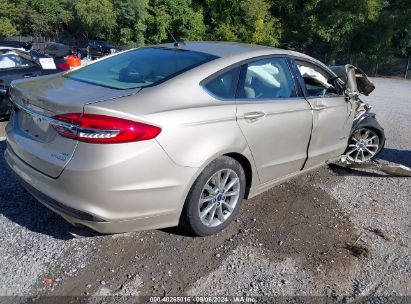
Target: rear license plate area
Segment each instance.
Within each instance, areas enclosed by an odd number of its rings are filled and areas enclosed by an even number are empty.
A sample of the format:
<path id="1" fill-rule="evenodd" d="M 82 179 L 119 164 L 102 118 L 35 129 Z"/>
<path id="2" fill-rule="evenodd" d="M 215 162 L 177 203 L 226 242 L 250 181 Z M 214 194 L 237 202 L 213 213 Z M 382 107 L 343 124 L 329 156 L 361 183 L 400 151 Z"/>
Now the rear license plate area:
<path id="1" fill-rule="evenodd" d="M 17 117 L 18 123 L 20 130 L 31 137 L 35 138 L 39 140 L 45 140 L 49 137 L 51 125 L 48 121 L 41 117 L 32 115 L 24 111 L 19 110 L 15 115 Z"/>

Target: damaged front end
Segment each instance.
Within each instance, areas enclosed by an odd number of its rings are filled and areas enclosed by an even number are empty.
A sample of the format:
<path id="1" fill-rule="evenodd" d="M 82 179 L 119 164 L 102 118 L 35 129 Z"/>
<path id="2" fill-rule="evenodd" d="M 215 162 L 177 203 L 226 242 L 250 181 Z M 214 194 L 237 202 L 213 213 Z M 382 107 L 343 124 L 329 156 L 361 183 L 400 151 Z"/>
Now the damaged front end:
<path id="1" fill-rule="evenodd" d="M 333 72 L 342 80 L 346 88 L 346 94 L 347 98 L 356 103 L 354 109 L 356 113 L 355 114 L 354 122 L 364 115 L 369 112 L 372 107 L 370 105 L 359 98 L 360 94 L 367 96 L 375 90 L 375 86 L 369 79 L 365 73 L 360 69 L 352 65 L 349 64 L 341 66 L 334 66 L 330 67 Z"/>
<path id="2" fill-rule="evenodd" d="M 363 163 L 371 160 L 381 151 L 385 143 L 385 137 L 384 130 L 376 119 L 376 115 L 370 112 L 371 106 L 359 98 L 361 94 L 368 96 L 376 88 L 363 71 L 353 65 L 349 65 L 331 67 L 331 70 L 344 82 L 347 101 L 351 102 L 353 111 L 355 111 L 352 129 L 350 134 L 347 148 L 343 156 L 344 160 L 350 163 Z"/>
<path id="3" fill-rule="evenodd" d="M 346 95 L 348 100 L 353 103 L 353 107 L 355 114 L 353 124 L 347 149 L 341 158 L 341 162 L 349 169 L 369 169 L 379 171 L 391 176 L 402 177 L 411 177 L 411 168 L 397 164 L 382 164 L 372 159 L 383 149 L 386 140 L 384 130 L 378 122 L 376 118 L 376 114 L 370 112 L 371 106 L 359 98 L 360 93 L 367 96 L 376 89 L 374 85 L 363 71 L 352 65 L 346 65 L 344 66 L 335 66 L 331 68 L 336 75 L 344 82 L 346 89 Z"/>

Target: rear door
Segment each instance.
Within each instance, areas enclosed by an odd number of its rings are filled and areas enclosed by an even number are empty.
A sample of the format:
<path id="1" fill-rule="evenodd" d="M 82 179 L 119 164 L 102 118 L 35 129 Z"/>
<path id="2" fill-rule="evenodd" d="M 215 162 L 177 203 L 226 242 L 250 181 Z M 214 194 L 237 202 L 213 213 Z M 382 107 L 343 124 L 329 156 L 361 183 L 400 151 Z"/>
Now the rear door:
<path id="1" fill-rule="evenodd" d="M 239 86 L 237 92 L 237 120 L 252 152 L 261 182 L 267 182 L 301 170 L 306 159 L 307 149 L 312 127 L 312 115 L 310 105 L 303 97 L 299 96 L 297 88 L 288 64 L 286 58 L 277 56 L 258 59 L 247 63 L 242 68 Z"/>
<path id="2" fill-rule="evenodd" d="M 343 153 L 347 146 L 348 138 L 352 125 L 354 113 L 351 109 L 352 105 L 346 98 L 343 89 L 339 85 L 337 80 L 334 75 L 318 65 L 311 62 L 300 60 L 296 60 L 295 62 L 301 75 L 304 88 L 307 100 L 310 104 L 313 111 L 313 127 L 311 139 L 308 151 L 308 159 L 305 168 L 309 168 L 316 165 L 337 157 Z"/>

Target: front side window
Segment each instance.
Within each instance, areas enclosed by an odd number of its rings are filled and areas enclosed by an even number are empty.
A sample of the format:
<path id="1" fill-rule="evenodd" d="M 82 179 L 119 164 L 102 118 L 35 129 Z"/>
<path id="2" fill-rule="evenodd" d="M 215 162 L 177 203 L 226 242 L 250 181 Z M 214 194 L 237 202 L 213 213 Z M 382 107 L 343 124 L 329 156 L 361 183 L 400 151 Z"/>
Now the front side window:
<path id="1" fill-rule="evenodd" d="M 234 99 L 235 95 L 240 71 L 240 67 L 237 67 L 221 74 L 214 78 L 203 86 L 212 94 L 219 98 L 226 99 Z"/>
<path id="2" fill-rule="evenodd" d="M 242 82 L 239 88 L 237 97 L 241 99 L 268 99 L 289 98 L 297 96 L 293 80 L 286 59 L 277 57 L 275 58 L 264 59 L 248 63 L 245 67 L 245 73 L 242 78 Z"/>
<path id="3" fill-rule="evenodd" d="M 309 97 L 332 97 L 339 96 L 340 87 L 338 87 L 336 83 L 336 79 L 330 75 L 326 73 L 321 69 L 313 65 L 301 62 L 297 62 L 298 68 L 304 80 L 306 88 L 307 93 Z"/>
<path id="4" fill-rule="evenodd" d="M 134 50 L 128 51 L 102 60 L 66 74 L 66 77 L 75 80 L 116 89 L 128 89 L 141 88 L 154 85 L 167 80 L 177 75 L 214 59 L 218 57 L 207 54 L 198 52 L 177 49 L 159 48 L 142 48 Z"/>

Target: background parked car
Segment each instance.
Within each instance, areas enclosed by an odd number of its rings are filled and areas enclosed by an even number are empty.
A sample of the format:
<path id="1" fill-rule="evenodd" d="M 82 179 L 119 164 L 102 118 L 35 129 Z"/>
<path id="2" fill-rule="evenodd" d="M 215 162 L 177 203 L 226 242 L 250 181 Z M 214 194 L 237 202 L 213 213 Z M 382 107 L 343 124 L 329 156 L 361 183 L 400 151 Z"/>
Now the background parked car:
<path id="1" fill-rule="evenodd" d="M 87 41 L 78 42 L 74 48 L 73 53 L 77 55 L 80 59 L 83 58 L 87 57 L 87 47 L 90 46 L 90 55 L 92 59 L 99 58 L 108 55 L 112 54 L 118 51 L 118 49 L 116 48 L 110 43 L 106 41 L 91 40 L 87 40 Z"/>
<path id="2" fill-rule="evenodd" d="M 2 120 L 7 119 L 9 112 L 9 104 L 7 96 L 10 83 L 14 80 L 52 74 L 67 70 L 70 68 L 65 59 L 61 58 L 51 58 L 50 56 L 33 51 L 28 52 L 13 48 L 5 47 L 0 47 L 0 119 Z"/>
<path id="3" fill-rule="evenodd" d="M 29 42 L 14 41 L 4 40 L 0 40 L 0 47 L 6 47 L 19 49 L 23 49 L 27 51 L 31 50 L 32 44 Z"/>
<path id="4" fill-rule="evenodd" d="M 56 58 L 62 58 L 67 56 L 70 54 L 70 50 L 69 46 L 61 43 L 53 42 L 43 42 L 41 43 L 33 43 L 32 46 L 32 50 L 38 51 L 39 52 L 50 56 Z"/>

